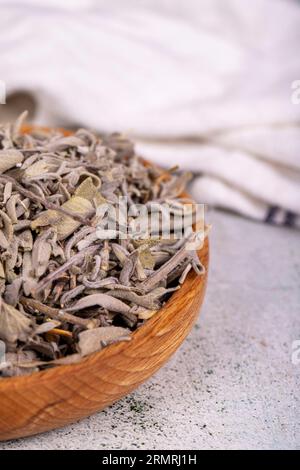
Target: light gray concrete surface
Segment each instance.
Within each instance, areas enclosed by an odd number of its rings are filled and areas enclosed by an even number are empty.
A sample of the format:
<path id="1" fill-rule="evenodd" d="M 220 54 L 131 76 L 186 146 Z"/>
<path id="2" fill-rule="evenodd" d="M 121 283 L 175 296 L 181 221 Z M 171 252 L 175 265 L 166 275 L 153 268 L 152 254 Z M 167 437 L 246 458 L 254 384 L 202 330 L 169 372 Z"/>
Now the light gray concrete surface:
<path id="1" fill-rule="evenodd" d="M 289 229 L 277 228 L 255 223 L 227 214 L 215 212 L 210 215 L 214 226 L 211 237 L 211 262 L 208 291 L 200 317 L 191 334 L 169 363 L 154 376 L 151 380 L 129 396 L 108 409 L 76 424 L 38 436 L 0 444 L 0 449 L 219 449 L 300 449 L 300 355 L 295 354 L 295 359 L 299 358 L 299 365 L 293 364 L 292 357 L 293 341 L 300 340 L 300 233 Z"/>

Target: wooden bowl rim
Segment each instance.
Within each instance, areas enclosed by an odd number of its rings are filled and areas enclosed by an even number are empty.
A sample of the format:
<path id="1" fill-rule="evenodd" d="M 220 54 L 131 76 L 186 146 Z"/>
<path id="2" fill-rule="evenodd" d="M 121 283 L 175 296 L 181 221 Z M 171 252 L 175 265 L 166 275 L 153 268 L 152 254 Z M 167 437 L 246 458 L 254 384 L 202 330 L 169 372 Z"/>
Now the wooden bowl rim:
<path id="1" fill-rule="evenodd" d="M 162 307 L 155 315 L 130 334 L 130 341 L 123 341 L 109 345 L 99 351 L 82 358 L 79 362 L 73 364 L 57 365 L 51 368 L 40 371 L 34 372 L 28 375 L 22 376 L 8 377 L 0 378 L 0 392 L 8 391 L 21 386 L 31 386 L 40 381 L 49 380 L 54 377 L 58 377 L 63 375 L 67 376 L 68 372 L 73 373 L 81 370 L 83 364 L 94 363 L 109 356 L 117 355 L 126 350 L 128 343 L 132 343 L 135 339 L 139 340 L 139 345 L 141 346 L 143 337 L 149 337 L 148 333 L 158 326 L 166 311 L 177 301 L 179 297 L 182 297 L 189 292 L 191 282 L 198 276 L 195 272 L 190 272 L 185 281 L 178 291 L 175 291 Z M 35 129 L 46 131 L 50 129 L 46 127 L 34 126 L 24 126 L 23 130 L 24 134 Z M 203 245 L 198 251 L 199 257 L 206 248 L 209 254 L 209 242 L 207 236 Z M 57 130 L 65 133 L 65 135 L 69 135 L 73 133 L 60 128 L 52 128 L 53 131 Z"/>

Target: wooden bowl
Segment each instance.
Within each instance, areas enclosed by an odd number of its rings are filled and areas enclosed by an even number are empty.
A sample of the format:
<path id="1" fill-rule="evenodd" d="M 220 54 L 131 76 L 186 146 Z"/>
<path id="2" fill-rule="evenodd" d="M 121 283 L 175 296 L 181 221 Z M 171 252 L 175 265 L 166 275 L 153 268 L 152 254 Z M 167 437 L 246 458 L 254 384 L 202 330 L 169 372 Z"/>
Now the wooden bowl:
<path id="1" fill-rule="evenodd" d="M 56 367 L 27 376 L 0 379 L 0 441 L 32 435 L 64 426 L 103 409 L 131 392 L 158 370 L 179 347 L 191 329 L 197 317 L 204 297 L 207 279 L 208 259 L 208 240 L 199 252 L 200 258 L 206 269 L 206 274 L 199 277 L 194 273 L 190 273 L 180 290 L 176 291 L 160 311 L 132 334 L 132 340 L 111 345 L 102 350 L 87 357 L 77 364 Z"/>

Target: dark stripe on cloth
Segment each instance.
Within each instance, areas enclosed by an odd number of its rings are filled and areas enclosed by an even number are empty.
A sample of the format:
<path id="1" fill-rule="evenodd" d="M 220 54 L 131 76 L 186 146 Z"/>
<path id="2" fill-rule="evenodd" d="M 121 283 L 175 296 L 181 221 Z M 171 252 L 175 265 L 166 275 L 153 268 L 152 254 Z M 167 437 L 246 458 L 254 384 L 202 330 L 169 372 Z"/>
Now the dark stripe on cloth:
<path id="1" fill-rule="evenodd" d="M 279 207 L 277 206 L 271 206 L 269 209 L 265 218 L 265 222 L 268 223 L 274 223 L 274 218 L 279 209 Z"/>
<path id="2" fill-rule="evenodd" d="M 291 227 L 293 227 L 295 226 L 296 214 L 290 211 L 287 211 L 285 220 L 284 225 Z"/>

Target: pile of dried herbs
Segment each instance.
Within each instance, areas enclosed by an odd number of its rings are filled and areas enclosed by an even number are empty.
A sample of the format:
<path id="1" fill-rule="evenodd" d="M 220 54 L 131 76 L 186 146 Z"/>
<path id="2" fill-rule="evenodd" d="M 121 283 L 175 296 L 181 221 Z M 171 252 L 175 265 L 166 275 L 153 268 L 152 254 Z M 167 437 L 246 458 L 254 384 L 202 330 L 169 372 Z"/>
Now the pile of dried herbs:
<path id="1" fill-rule="evenodd" d="M 120 222 L 115 233 L 100 239 L 96 227 L 108 227 L 109 214 L 98 213 L 98 208 L 105 203 L 116 205 L 120 197 L 126 198 L 131 220 L 135 218 L 135 206 L 140 203 L 150 208 L 152 201 L 166 202 L 172 214 L 181 209 L 185 202 L 181 195 L 189 177 L 186 173 L 179 176 L 146 165 L 135 155 L 133 144 L 117 133 L 102 138 L 83 128 L 68 137 L 59 132 L 34 131 L 29 135 L 20 132 L 26 112 L 15 123 L 0 127 L 0 342 L 5 353 L 0 361 L 0 377 L 26 374 L 50 366 L 75 362 L 110 343 L 131 338 L 129 334 L 159 310 L 166 299 L 184 280 L 191 268 L 202 274 L 203 268 L 195 251 L 184 250 L 188 237 L 165 239 L 158 233 L 156 238 L 118 237 L 123 228 Z"/>

